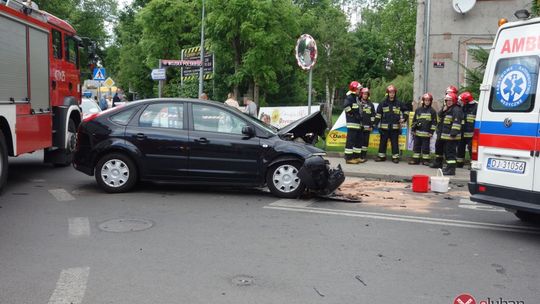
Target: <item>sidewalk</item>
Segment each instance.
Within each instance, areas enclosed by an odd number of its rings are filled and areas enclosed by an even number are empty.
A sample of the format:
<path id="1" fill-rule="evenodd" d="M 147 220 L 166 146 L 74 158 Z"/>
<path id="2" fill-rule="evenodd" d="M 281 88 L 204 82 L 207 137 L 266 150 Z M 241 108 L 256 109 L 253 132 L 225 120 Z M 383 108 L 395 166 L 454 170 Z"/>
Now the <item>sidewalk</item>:
<path id="1" fill-rule="evenodd" d="M 367 156 L 370 158 L 367 162 L 360 164 L 346 164 L 344 158 L 338 153 L 330 151 L 326 157 L 330 162 L 331 166 L 334 167 L 340 164 L 346 176 L 353 177 L 357 177 L 374 178 L 393 181 L 411 180 L 413 175 L 419 174 L 424 175 L 433 176 L 437 175 L 438 169 L 433 169 L 423 165 L 408 165 L 408 159 L 402 159 L 399 164 L 395 164 L 389 159 L 384 162 L 375 162 L 372 156 Z M 450 176 L 450 182 L 459 183 L 466 183 L 469 181 L 470 171 L 467 169 L 461 169 L 457 168 L 455 176 Z"/>

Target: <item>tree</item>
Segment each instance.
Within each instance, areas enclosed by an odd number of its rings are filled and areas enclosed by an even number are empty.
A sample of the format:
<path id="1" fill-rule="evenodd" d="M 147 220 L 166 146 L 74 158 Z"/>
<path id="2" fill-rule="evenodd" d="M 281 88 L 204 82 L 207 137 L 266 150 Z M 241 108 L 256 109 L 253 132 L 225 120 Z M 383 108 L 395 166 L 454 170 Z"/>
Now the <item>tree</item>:
<path id="1" fill-rule="evenodd" d="M 297 7 L 293 6 L 291 2 L 284 0 L 265 1 L 249 0 L 211 0 L 208 5 L 209 11 L 207 21 L 208 37 L 211 41 L 213 50 L 218 54 L 223 53 L 228 54 L 234 67 L 234 73 L 226 78 L 227 83 L 234 88 L 235 94 L 239 97 L 239 85 L 248 84 L 248 91 L 253 91 L 254 102 L 259 103 L 259 90 L 263 89 L 263 94 L 276 92 L 279 88 L 277 78 L 280 71 L 291 69 L 291 65 L 287 65 L 287 58 L 292 55 L 295 40 L 298 35 L 298 25 L 297 21 L 298 13 Z"/>

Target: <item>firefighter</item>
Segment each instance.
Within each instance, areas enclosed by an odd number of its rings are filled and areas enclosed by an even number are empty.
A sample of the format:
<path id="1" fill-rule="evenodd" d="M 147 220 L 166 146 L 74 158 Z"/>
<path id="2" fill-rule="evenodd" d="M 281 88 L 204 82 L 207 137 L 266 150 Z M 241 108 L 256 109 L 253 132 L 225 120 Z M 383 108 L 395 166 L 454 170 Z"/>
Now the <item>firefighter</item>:
<path id="1" fill-rule="evenodd" d="M 443 144 L 441 141 L 442 121 L 443 109 L 446 108 L 446 103 L 447 102 L 443 101 L 443 108 L 439 111 L 438 116 L 437 133 L 436 131 L 437 136 L 435 146 L 435 157 L 432 164 L 429 166 L 432 168 L 443 168 L 443 163 L 444 155 Z M 451 93 L 455 94 L 457 97 L 458 91 L 457 87 L 450 85 L 445 89 L 445 95 Z"/>
<path id="2" fill-rule="evenodd" d="M 378 106 L 376 115 L 374 125 L 378 125 L 380 121 L 379 129 L 380 135 L 380 144 L 376 162 L 386 161 L 387 142 L 390 139 L 392 150 L 392 161 L 395 163 L 399 163 L 399 136 L 401 132 L 401 123 L 407 120 L 407 113 L 405 107 L 396 97 L 397 91 L 396 87 L 391 84 L 386 88 L 386 99 L 381 102 Z"/>
<path id="3" fill-rule="evenodd" d="M 430 159 L 430 141 L 436 129 L 437 121 L 437 113 L 432 107 L 433 97 L 431 93 L 425 93 L 422 97 L 422 105 L 415 111 L 411 128 L 411 131 L 414 136 L 413 156 L 409 163 L 411 165 L 416 165 L 420 163 L 420 158 L 422 158 L 422 165 L 429 165 Z"/>
<path id="4" fill-rule="evenodd" d="M 346 95 L 344 103 L 344 108 L 346 119 L 347 133 L 346 144 L 344 153 L 346 162 L 348 164 L 356 164 L 360 163 L 361 143 L 361 115 L 358 102 L 358 95 L 362 85 L 357 81 L 352 81 L 349 85 L 349 90 Z"/>
<path id="5" fill-rule="evenodd" d="M 452 93 L 448 93 L 445 97 L 445 104 L 439 116 L 442 120 L 439 122 L 440 138 L 436 144 L 436 154 L 440 155 L 444 154 L 447 166 L 443 169 L 443 175 L 455 175 L 456 162 L 457 146 L 461 138 L 461 130 L 463 117 L 463 113 L 458 104 L 458 98 L 456 94 Z M 440 159 L 441 163 L 442 165 L 442 159 Z"/>
<path id="6" fill-rule="evenodd" d="M 465 159 L 465 152 L 467 147 L 469 151 L 470 157 L 472 153 L 472 140 L 477 110 L 478 105 L 470 92 L 463 92 L 459 97 L 462 104 L 463 114 L 463 120 L 464 120 L 462 133 L 462 137 L 459 143 L 457 153 L 457 168 L 463 168 Z"/>
<path id="7" fill-rule="evenodd" d="M 360 103 L 361 118 L 362 142 L 361 148 L 360 163 L 363 163 L 367 161 L 367 154 L 369 143 L 370 134 L 373 128 L 374 123 L 376 114 L 374 105 L 370 100 L 370 92 L 368 88 L 362 88 L 361 91 L 359 105 Z"/>

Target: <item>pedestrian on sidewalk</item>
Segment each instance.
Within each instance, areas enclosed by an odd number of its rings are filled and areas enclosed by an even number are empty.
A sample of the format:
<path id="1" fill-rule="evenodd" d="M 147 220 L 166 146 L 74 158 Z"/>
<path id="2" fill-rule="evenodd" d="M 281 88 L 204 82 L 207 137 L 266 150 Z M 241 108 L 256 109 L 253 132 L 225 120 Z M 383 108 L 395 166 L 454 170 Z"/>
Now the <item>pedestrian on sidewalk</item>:
<path id="1" fill-rule="evenodd" d="M 472 158 L 472 140 L 477 110 L 478 105 L 471 93 L 466 91 L 462 93 L 459 97 L 459 99 L 462 103 L 463 115 L 464 122 L 463 123 L 462 138 L 459 143 L 457 151 L 457 168 L 464 168 L 465 156 L 466 148 L 468 149 L 470 158 Z"/>
<path id="2" fill-rule="evenodd" d="M 238 102 L 235 98 L 234 94 L 232 93 L 228 93 L 228 97 L 227 100 L 224 101 L 224 104 L 240 110 L 240 107 Z"/>
<path id="3" fill-rule="evenodd" d="M 373 124 L 374 126 L 376 112 L 373 104 L 370 100 L 370 90 L 367 88 L 362 88 L 360 92 L 361 92 L 360 100 L 361 124 L 361 146 L 360 163 L 363 163 L 367 161 L 367 153 L 369 144 L 370 134 L 373 129 Z"/>
<path id="4" fill-rule="evenodd" d="M 360 163 L 360 157 L 362 144 L 361 121 L 361 116 L 360 107 L 358 101 L 358 95 L 362 85 L 357 81 L 352 81 L 349 86 L 349 91 L 347 92 L 343 107 L 345 113 L 347 130 L 346 144 L 344 153 L 346 162 L 348 164 L 356 164 Z"/>
<path id="5" fill-rule="evenodd" d="M 376 162 L 386 161 L 387 142 L 390 140 L 392 149 L 392 162 L 399 163 L 399 136 L 401 133 L 401 124 L 406 121 L 408 118 L 407 112 L 404 104 L 396 98 L 397 90 L 395 86 L 392 84 L 386 88 L 386 99 L 384 100 L 378 105 L 377 112 L 375 119 L 375 125 L 380 124 L 379 128 L 380 136 L 380 142 L 378 154 Z"/>
<path id="6" fill-rule="evenodd" d="M 425 93 L 422 97 L 422 104 L 415 112 L 413 118 L 411 129 L 411 133 L 414 137 L 413 152 L 414 153 L 412 158 L 409 162 L 410 165 L 416 165 L 420 163 L 420 159 L 422 158 L 422 165 L 429 165 L 430 161 L 430 145 L 431 139 L 436 129 L 437 121 L 437 113 L 432 107 L 433 97 L 431 93 Z"/>
<path id="7" fill-rule="evenodd" d="M 448 93 L 445 97 L 445 105 L 439 114 L 440 120 L 439 124 L 440 136 L 440 140 L 437 140 L 436 145 L 436 155 L 443 155 L 446 160 L 446 166 L 443 170 L 443 175 L 455 175 L 456 162 L 457 146 L 461 138 L 461 129 L 463 117 L 463 113 L 458 104 L 458 99 L 456 94 L 452 93 Z M 437 157 L 431 167 L 442 168 L 442 157 Z"/>

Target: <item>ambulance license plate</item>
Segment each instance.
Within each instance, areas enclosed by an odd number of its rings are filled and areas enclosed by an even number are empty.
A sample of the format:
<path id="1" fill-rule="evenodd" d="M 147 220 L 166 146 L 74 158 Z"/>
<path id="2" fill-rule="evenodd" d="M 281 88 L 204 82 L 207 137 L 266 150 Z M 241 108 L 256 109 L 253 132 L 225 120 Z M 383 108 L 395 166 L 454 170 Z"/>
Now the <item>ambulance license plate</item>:
<path id="1" fill-rule="evenodd" d="M 493 158 L 489 158 L 487 164 L 487 168 L 488 170 L 492 170 L 508 172 L 512 173 L 523 174 L 525 171 L 526 163 L 522 161 L 516 161 L 508 160 Z"/>

